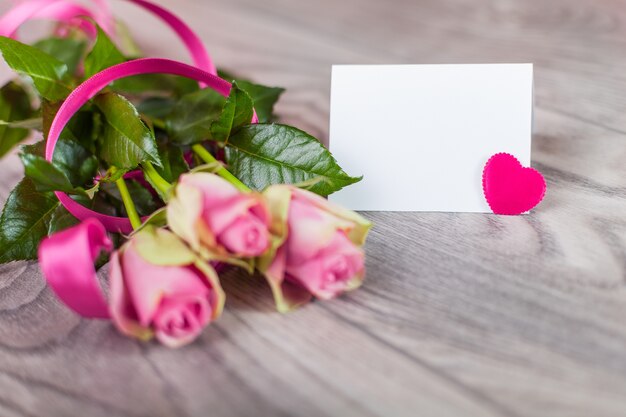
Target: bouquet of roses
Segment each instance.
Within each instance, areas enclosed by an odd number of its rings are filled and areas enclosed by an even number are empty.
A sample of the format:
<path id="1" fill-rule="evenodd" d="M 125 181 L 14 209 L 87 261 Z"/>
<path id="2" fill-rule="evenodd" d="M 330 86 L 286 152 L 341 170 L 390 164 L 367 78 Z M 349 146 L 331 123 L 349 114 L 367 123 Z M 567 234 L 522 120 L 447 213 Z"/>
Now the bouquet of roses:
<path id="1" fill-rule="evenodd" d="M 67 0 L 31 0 L 19 3 L 0 19 L 0 54 L 19 77 L 0 88 L 0 157 L 38 130 L 45 139 L 20 147 L 25 176 L 8 197 L 0 219 L 0 263 L 38 258 L 44 276 L 59 298 L 77 313 L 89 318 L 110 318 L 121 332 L 145 340 L 155 337 L 167 346 L 179 346 L 194 340 L 206 325 L 219 317 L 226 299 L 217 274 L 229 265 L 261 273 L 269 283 L 279 311 L 286 312 L 315 298 L 328 299 L 358 287 L 364 278 L 364 243 L 371 224 L 359 215 L 330 203 L 323 197 L 360 180 L 345 173 L 320 141 L 295 127 L 274 123 L 273 107 L 284 89 L 259 85 L 216 70 L 202 43 L 188 26 L 168 10 L 144 0 L 127 0 L 157 15 L 178 34 L 192 56 L 194 66 L 159 58 L 139 58 L 140 52 L 123 24 L 112 18 L 106 0 L 93 0 L 92 8 Z M 29 45 L 17 41 L 18 26 L 31 19 L 56 20 L 53 36 Z M 109 263 L 109 290 L 106 296 L 97 279 L 96 268 Z"/>

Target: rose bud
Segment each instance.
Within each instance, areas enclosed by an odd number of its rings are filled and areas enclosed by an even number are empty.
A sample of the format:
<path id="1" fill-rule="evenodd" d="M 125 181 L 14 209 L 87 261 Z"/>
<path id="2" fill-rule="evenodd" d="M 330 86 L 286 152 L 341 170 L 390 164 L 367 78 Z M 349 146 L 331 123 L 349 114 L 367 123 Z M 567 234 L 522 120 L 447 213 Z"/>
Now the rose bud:
<path id="1" fill-rule="evenodd" d="M 167 212 L 168 224 L 172 231 L 182 238 L 196 251 L 207 259 L 224 260 L 237 262 L 236 258 L 254 258 L 264 253 L 270 247 L 270 235 L 268 230 L 270 218 L 269 212 L 261 195 L 255 192 L 241 192 L 228 182 L 215 174 L 207 173 L 194 173 L 181 176 L 175 191 L 175 195 L 169 203 Z"/>
<path id="2" fill-rule="evenodd" d="M 272 288 L 278 311 L 285 312 L 310 300 L 311 296 L 323 299 L 329 299 L 360 286 L 365 275 L 363 246 L 371 223 L 356 213 L 342 208 L 331 203 L 316 194 L 289 185 L 273 185 L 263 192 L 272 213 L 271 231 L 274 237 L 272 247 L 267 253 L 258 259 L 257 267 L 266 277 Z"/>
<path id="3" fill-rule="evenodd" d="M 220 315 L 223 308 L 225 297 L 216 272 L 206 261 L 201 260 L 174 234 L 166 230 L 149 227 L 136 233 L 118 252 L 112 253 L 110 265 L 110 314 L 117 328 L 124 334 L 144 340 L 148 340 L 155 336 L 163 344 L 169 347 L 179 347 L 191 342 L 202 332 L 203 328 Z"/>

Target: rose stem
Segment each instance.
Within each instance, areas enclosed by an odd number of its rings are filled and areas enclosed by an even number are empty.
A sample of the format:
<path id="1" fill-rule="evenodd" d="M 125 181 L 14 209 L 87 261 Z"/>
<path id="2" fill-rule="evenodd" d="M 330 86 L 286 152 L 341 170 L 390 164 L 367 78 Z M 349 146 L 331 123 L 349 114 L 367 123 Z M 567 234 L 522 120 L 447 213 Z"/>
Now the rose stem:
<path id="1" fill-rule="evenodd" d="M 158 189 L 160 196 L 167 196 L 167 192 L 168 192 L 172 185 L 167 181 L 157 172 L 152 163 L 148 161 L 144 161 L 142 164 L 142 170 L 149 181 L 154 187 Z"/>
<path id="2" fill-rule="evenodd" d="M 146 179 L 158 192 L 158 193 L 165 202 L 167 202 L 167 196 L 172 184 L 165 180 L 156 170 L 150 161 L 145 161 L 141 163 L 142 167 L 142 170 Z M 150 122 L 154 126 L 159 128 L 165 130 L 166 126 L 165 122 L 159 119 L 151 119 Z"/>
<path id="3" fill-rule="evenodd" d="M 233 185 L 239 190 L 245 192 L 249 192 L 252 190 L 221 165 L 221 162 L 214 158 L 212 154 L 205 149 L 201 144 L 197 144 L 192 146 L 193 151 L 205 162 L 208 164 L 213 164 L 215 163 L 218 167 L 215 173 L 229 182 Z"/>
<path id="4" fill-rule="evenodd" d="M 120 192 L 121 197 L 129 219 L 134 230 L 136 230 L 140 227 L 142 223 L 132 199 L 125 181 L 123 177 L 119 178 L 121 179 L 116 180 L 116 184 Z"/>

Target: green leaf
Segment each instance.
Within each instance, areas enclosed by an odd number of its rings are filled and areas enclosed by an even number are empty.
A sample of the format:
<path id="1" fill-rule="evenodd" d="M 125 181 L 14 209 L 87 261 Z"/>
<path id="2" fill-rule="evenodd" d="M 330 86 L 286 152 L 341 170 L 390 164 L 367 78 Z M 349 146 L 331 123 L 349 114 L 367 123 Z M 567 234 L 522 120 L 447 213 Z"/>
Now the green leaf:
<path id="1" fill-rule="evenodd" d="M 342 170 L 332 155 L 317 139 L 294 127 L 276 124 L 257 124 L 244 126 L 230 138 L 226 148 L 226 158 L 229 171 L 251 188 L 262 190 L 272 184 L 286 183 L 295 184 L 316 179 L 320 179 L 308 189 L 313 192 L 325 196 L 337 191 L 346 186 L 358 182 L 361 178 L 351 177 Z"/>
<path id="2" fill-rule="evenodd" d="M 54 191 L 62 191 L 69 194 L 77 194 L 85 196 L 90 194 L 81 186 L 86 185 L 91 186 L 98 167 L 97 158 L 86 150 L 78 143 L 70 140 L 61 139 L 57 144 L 52 163 L 44 159 L 43 155 L 44 141 L 23 147 L 20 157 L 25 168 L 25 175 L 34 181 L 36 189 L 41 192 Z"/>
<path id="3" fill-rule="evenodd" d="M 94 101 L 103 113 L 105 118 L 102 135 L 100 139 L 100 156 L 108 163 L 120 169 L 135 169 L 142 161 L 149 161 L 158 166 L 162 166 L 153 132 L 143 123 L 135 107 L 126 98 L 114 93 L 106 93 L 96 97 Z"/>
<path id="4" fill-rule="evenodd" d="M 189 78 L 185 77 L 166 75 L 173 79 L 173 86 L 172 90 L 176 97 L 180 98 L 185 95 L 190 94 L 194 92 L 200 91 L 201 88 L 199 84 L 196 80 Z"/>
<path id="5" fill-rule="evenodd" d="M 53 161 L 55 165 L 66 174 L 72 185 L 77 186 L 87 186 L 89 187 L 93 185 L 93 180 L 98 168 L 98 159 L 77 142 L 61 138 L 57 143 L 53 157 Z"/>
<path id="6" fill-rule="evenodd" d="M 60 202 L 53 193 L 42 193 L 36 190 L 33 181 L 25 177 L 10 194 L 0 217 L 0 264 L 18 260 L 29 260 L 36 259 L 38 246 L 41 240 L 48 235 L 52 217 Z"/>
<path id="7" fill-rule="evenodd" d="M 230 72 L 220 69 L 217 74 L 222 78 L 228 80 L 235 80 L 241 89 L 247 92 L 253 100 L 255 109 L 260 123 L 268 123 L 275 119 L 273 111 L 275 103 L 279 100 L 280 96 L 285 92 L 285 89 L 280 87 L 271 87 L 258 84 L 252 82 L 238 77 Z"/>
<path id="8" fill-rule="evenodd" d="M 98 111 L 94 111 L 92 104 L 87 104 L 71 118 L 61 133 L 59 138 L 76 141 L 93 153 L 95 153 L 95 141 L 100 135 L 101 119 L 101 115 Z M 47 138 L 52 122 L 60 107 L 61 102 L 51 102 L 44 100 L 42 104 L 43 132 L 45 138 Z"/>
<path id="9" fill-rule="evenodd" d="M 27 137 L 29 133 L 27 129 L 17 126 L 12 126 L 11 122 L 27 119 L 33 115 L 30 99 L 25 90 L 15 83 L 11 82 L 0 88 L 0 120 L 4 121 L 0 125 L 0 157 L 7 153 L 18 143 Z"/>
<path id="10" fill-rule="evenodd" d="M 162 177 L 167 181 L 171 183 L 176 182 L 181 175 L 189 171 L 189 166 L 185 160 L 183 152 L 181 148 L 175 146 L 165 145 L 160 148 L 160 155 L 163 163 L 163 167 L 158 169 L 157 170 Z"/>
<path id="11" fill-rule="evenodd" d="M 41 104 L 41 109 L 43 125 L 43 132 L 44 138 L 47 138 L 53 121 L 56 115 L 62 104 L 62 102 L 52 102 L 47 100 L 43 100 Z"/>
<path id="12" fill-rule="evenodd" d="M 223 142 L 227 141 L 232 132 L 236 132 L 241 127 L 250 123 L 253 115 L 253 103 L 251 97 L 234 82 L 228 98 L 225 103 L 219 118 L 211 123 L 210 131 L 213 139 Z"/>
<path id="13" fill-rule="evenodd" d="M 112 83 L 111 87 L 114 91 L 127 94 L 140 95 L 144 96 L 148 93 L 171 93 L 176 97 L 180 97 L 199 90 L 199 86 L 197 82 L 191 79 L 165 74 L 142 74 L 120 79 Z"/>
<path id="14" fill-rule="evenodd" d="M 118 49 L 105 32 L 98 26 L 97 29 L 98 32 L 96 41 L 91 51 L 87 56 L 85 60 L 85 77 L 88 78 L 105 69 L 125 61 L 125 57 Z"/>
<path id="15" fill-rule="evenodd" d="M 190 145 L 212 138 L 211 131 L 211 126 L 212 122 L 218 119 L 221 113 L 226 99 L 218 93 L 208 88 L 184 96 L 177 104 L 170 115 L 166 120 L 166 129 L 172 141 L 184 145 Z"/>
<path id="16" fill-rule="evenodd" d="M 99 192 L 95 195 L 91 205 L 91 209 L 99 213 L 100 213 L 112 216 L 122 216 L 123 205 L 121 200 L 117 200 L 109 196 L 104 189 L 105 186 L 114 186 L 111 184 L 101 183 L 101 187 Z"/>
<path id="17" fill-rule="evenodd" d="M 54 57 L 67 65 L 68 70 L 68 74 L 75 74 L 86 48 L 86 42 L 79 39 L 53 37 L 36 42 L 33 46 L 36 48 Z"/>
<path id="18" fill-rule="evenodd" d="M 25 175 L 34 181 L 36 190 L 41 192 L 56 191 L 62 191 L 66 193 L 74 193 L 85 194 L 84 190 L 76 188 L 72 185 L 67 175 L 53 164 L 49 162 L 42 157 L 30 154 L 21 154 L 20 157 L 25 169 Z"/>
<path id="19" fill-rule="evenodd" d="M 242 80 L 237 81 L 238 86 L 249 94 L 252 99 L 260 123 L 266 123 L 272 121 L 274 118 L 273 110 L 275 104 L 285 90 L 284 88 L 276 87 L 269 87 Z"/>
<path id="20" fill-rule="evenodd" d="M 42 97 L 51 100 L 60 100 L 65 98 L 70 93 L 71 89 L 63 80 L 68 71 L 67 65 L 50 55 L 32 46 L 26 45 L 12 39 L 0 36 L 0 51 L 8 65 L 17 72 L 28 76 L 32 79 L 36 89 Z"/>
<path id="21" fill-rule="evenodd" d="M 153 118 L 162 119 L 169 115 L 173 109 L 176 103 L 175 100 L 168 97 L 151 97 L 142 101 L 137 105 L 137 109 L 139 113 L 148 117 Z"/>
<path id="22" fill-rule="evenodd" d="M 69 139 L 61 138 L 57 143 L 53 157 L 53 163 L 55 168 L 60 171 L 69 181 L 74 186 L 92 186 L 98 167 L 98 159 L 77 142 Z M 31 155 L 44 159 L 45 141 L 41 141 L 31 145 L 22 146 L 21 150 L 23 155 Z"/>
<path id="23" fill-rule="evenodd" d="M 67 229 L 76 225 L 79 223 L 79 220 L 72 215 L 63 205 L 59 205 L 52 214 L 49 225 L 48 230 L 48 234 L 49 236 L 60 231 Z"/>

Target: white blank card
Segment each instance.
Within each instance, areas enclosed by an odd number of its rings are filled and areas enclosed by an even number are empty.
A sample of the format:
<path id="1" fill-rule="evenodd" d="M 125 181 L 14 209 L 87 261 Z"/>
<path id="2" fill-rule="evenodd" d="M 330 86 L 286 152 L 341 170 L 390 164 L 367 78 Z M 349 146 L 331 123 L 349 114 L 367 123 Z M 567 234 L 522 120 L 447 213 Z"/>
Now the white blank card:
<path id="1" fill-rule="evenodd" d="M 473 64 L 469 65 L 337 65 L 332 68 L 330 133 L 330 150 L 347 173 L 354 176 L 364 175 L 363 181 L 331 195 L 330 199 L 353 210 L 398 211 L 491 212 L 482 193 L 482 169 L 491 155 L 500 152 L 512 153 L 525 166 L 530 166 L 533 96 L 533 64 Z"/>

